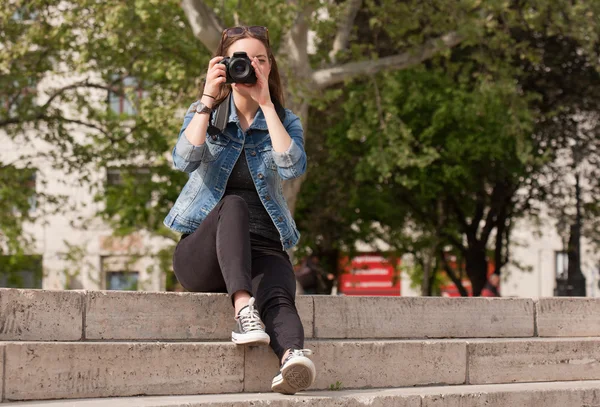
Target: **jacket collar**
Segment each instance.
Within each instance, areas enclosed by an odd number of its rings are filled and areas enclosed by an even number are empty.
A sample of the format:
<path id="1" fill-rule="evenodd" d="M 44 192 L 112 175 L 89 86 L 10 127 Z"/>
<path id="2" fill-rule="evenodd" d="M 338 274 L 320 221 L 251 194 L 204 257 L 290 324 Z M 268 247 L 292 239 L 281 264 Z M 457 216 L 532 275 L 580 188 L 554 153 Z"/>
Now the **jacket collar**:
<path id="1" fill-rule="evenodd" d="M 268 130 L 266 120 L 263 113 L 261 109 L 259 108 L 254 118 L 252 123 L 249 128 L 250 129 L 264 130 Z M 229 113 L 228 123 L 234 123 L 239 124 L 239 119 L 234 101 L 233 94 L 229 98 L 229 103 L 230 103 L 229 107 L 230 115 Z"/>

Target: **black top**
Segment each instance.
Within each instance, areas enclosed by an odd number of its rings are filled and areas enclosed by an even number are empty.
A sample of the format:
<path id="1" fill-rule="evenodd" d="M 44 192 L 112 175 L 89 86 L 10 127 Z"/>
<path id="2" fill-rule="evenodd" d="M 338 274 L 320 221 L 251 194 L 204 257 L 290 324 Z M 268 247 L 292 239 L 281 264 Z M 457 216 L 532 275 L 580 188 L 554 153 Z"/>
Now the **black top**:
<path id="1" fill-rule="evenodd" d="M 257 190 L 249 170 L 244 149 L 233 168 L 226 187 L 225 196 L 230 195 L 236 195 L 241 197 L 247 203 L 249 210 L 249 228 L 251 232 L 278 242 L 280 241 L 280 235 L 259 197 Z"/>

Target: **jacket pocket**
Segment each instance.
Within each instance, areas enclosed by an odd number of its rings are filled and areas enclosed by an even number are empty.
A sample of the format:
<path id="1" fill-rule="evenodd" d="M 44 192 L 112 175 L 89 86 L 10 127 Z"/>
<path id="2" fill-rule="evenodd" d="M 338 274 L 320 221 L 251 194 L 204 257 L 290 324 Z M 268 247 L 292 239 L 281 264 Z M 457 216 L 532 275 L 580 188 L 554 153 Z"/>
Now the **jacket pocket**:
<path id="1" fill-rule="evenodd" d="M 264 163 L 267 167 L 269 169 L 275 171 L 277 170 L 277 166 L 274 161 L 272 154 L 272 146 L 270 143 L 266 143 L 261 146 L 260 145 L 257 149 Z"/>
<path id="2" fill-rule="evenodd" d="M 206 140 L 206 144 L 207 148 L 203 158 L 203 161 L 211 162 L 216 160 L 227 146 L 230 141 L 227 137 L 222 134 L 217 135 L 207 136 Z"/>

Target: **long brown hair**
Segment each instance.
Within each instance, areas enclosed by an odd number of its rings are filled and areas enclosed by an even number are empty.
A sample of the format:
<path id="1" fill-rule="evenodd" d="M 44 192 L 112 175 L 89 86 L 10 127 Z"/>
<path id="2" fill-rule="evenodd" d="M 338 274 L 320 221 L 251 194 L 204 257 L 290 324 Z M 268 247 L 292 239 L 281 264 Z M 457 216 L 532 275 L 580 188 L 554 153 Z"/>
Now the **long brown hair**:
<path id="1" fill-rule="evenodd" d="M 233 37 L 233 38 L 223 35 L 214 56 L 225 56 L 232 44 L 241 39 L 246 38 L 253 38 L 262 42 L 266 49 L 271 66 L 270 74 L 268 80 L 270 96 L 272 101 L 275 105 L 279 104 L 283 107 L 284 103 L 284 98 L 283 89 L 277 63 L 269 43 L 265 38 L 261 38 L 254 35 L 247 29 L 243 34 Z M 214 106 L 216 106 L 223 102 L 231 92 L 231 84 L 222 83 L 216 98 Z M 203 86 L 205 85 L 205 80 Z"/>

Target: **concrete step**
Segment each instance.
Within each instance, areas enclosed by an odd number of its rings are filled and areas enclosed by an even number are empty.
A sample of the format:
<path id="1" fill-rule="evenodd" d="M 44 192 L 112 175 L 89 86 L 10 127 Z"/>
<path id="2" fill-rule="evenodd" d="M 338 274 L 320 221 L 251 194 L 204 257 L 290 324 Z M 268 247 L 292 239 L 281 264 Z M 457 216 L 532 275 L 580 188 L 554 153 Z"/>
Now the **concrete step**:
<path id="1" fill-rule="evenodd" d="M 257 407 L 350 407 L 390 407 L 517 407 L 600 407 L 600 381 L 575 381 L 570 382 L 452 386 L 417 388 L 374 389 L 368 390 L 313 391 L 300 393 L 294 396 L 285 396 L 271 393 L 267 394 L 241 394 L 188 396 L 139 397 L 83 400 L 67 400 L 15 403 L 7 403 L 16 407 L 111 407 L 116 406 L 135 407 L 246 407 L 250 405 Z"/>
<path id="2" fill-rule="evenodd" d="M 443 298 L 311 296 L 301 296 L 296 300 L 307 338 L 357 338 L 443 338 L 566 337 L 600 336 L 600 299 L 549 298 L 536 301 L 529 299 Z M 127 292 L 101 291 L 57 291 L 0 289 L 0 341 L 159 340 L 228 340 L 233 322 L 230 300 L 224 295 L 218 294 Z"/>
<path id="3" fill-rule="evenodd" d="M 183 343 L 179 342 L 9 342 L 1 345 L 4 400 L 24 400 L 151 395 L 174 395 L 270 391 L 271 379 L 279 370 L 276 358 L 268 347 L 240 347 L 228 342 Z M 348 340 L 310 340 L 305 345 L 316 352 L 313 357 L 317 370 L 317 379 L 312 389 L 323 390 L 338 382 L 348 389 L 395 387 L 444 384 L 496 384 L 518 382 L 542 382 L 576 380 L 600 380 L 600 338 L 573 339 L 569 338 L 539 338 L 531 339 Z"/>

